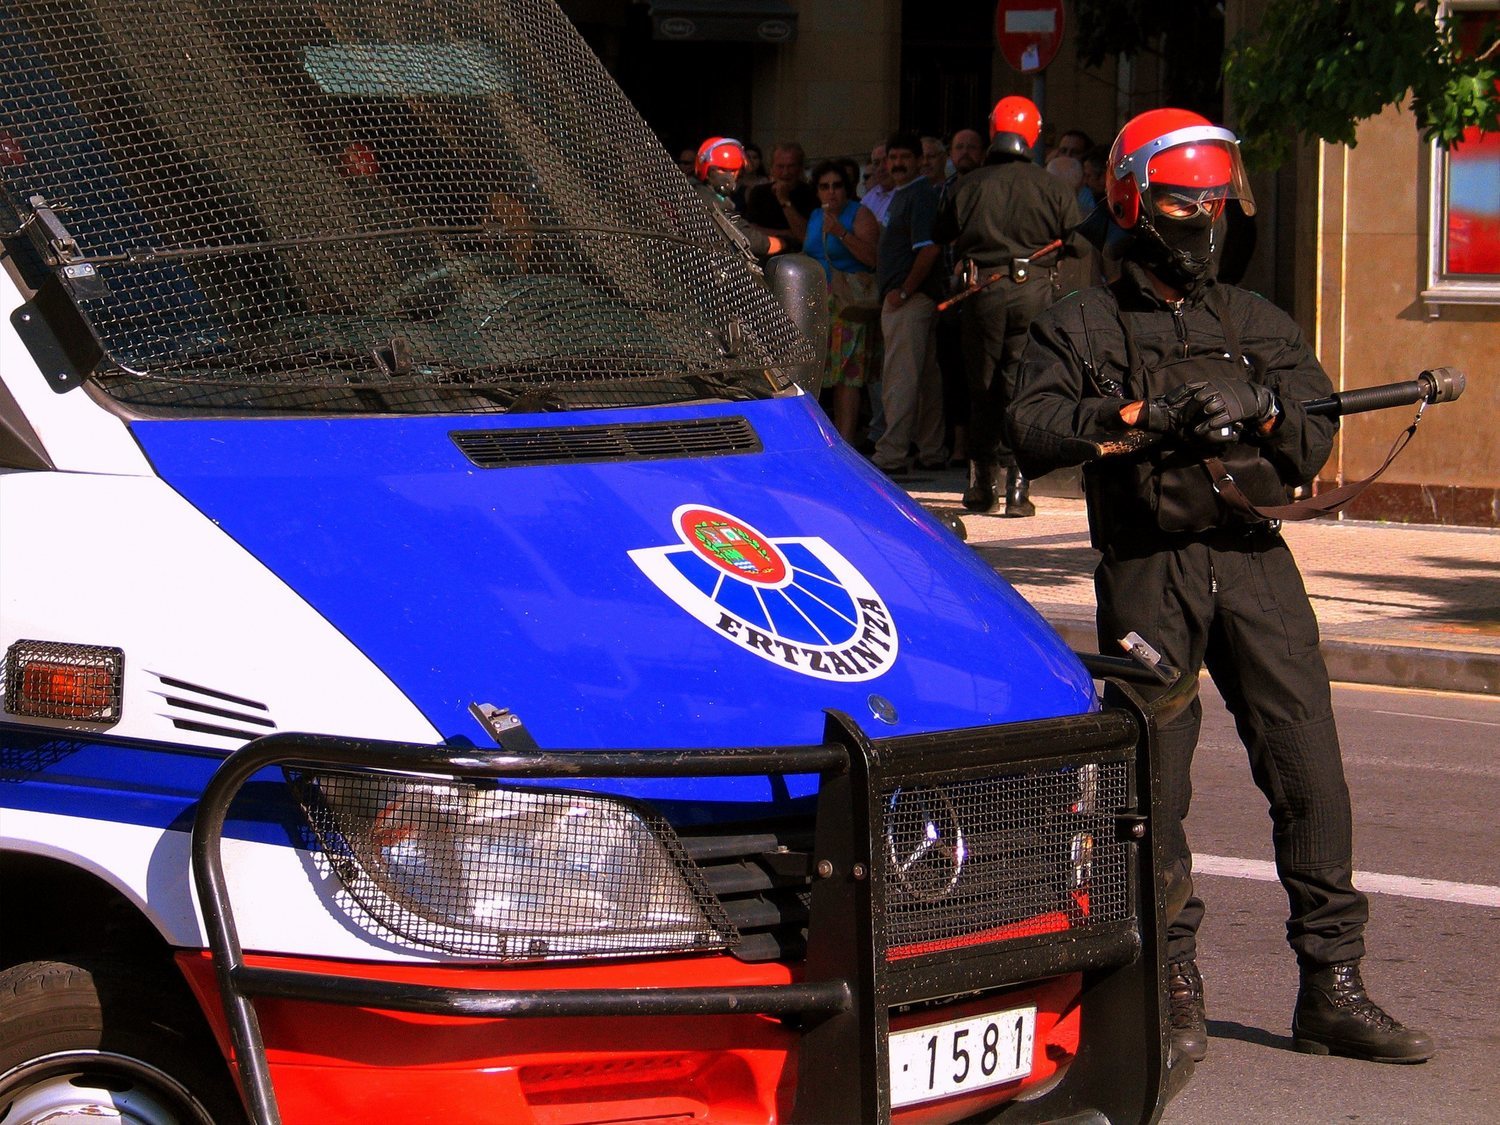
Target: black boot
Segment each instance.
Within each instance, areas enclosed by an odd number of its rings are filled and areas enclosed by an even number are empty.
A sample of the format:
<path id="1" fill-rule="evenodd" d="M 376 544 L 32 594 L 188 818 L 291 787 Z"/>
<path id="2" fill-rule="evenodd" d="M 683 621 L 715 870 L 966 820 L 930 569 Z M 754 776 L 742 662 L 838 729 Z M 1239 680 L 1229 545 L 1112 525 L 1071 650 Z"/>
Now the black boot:
<path id="1" fill-rule="evenodd" d="M 1029 499 L 1029 480 L 1023 476 L 1018 468 L 1010 466 L 1007 470 L 1006 485 L 1006 497 L 1004 517 L 1030 517 L 1035 515 L 1036 507 Z"/>
<path id="2" fill-rule="evenodd" d="M 988 512 L 994 510 L 999 502 L 999 466 L 992 462 L 972 459 L 969 463 L 969 485 L 962 498 L 963 505 L 967 510 L 977 512 Z"/>
<path id="3" fill-rule="evenodd" d="M 1203 984 L 1201 976 L 1194 960 L 1190 959 L 1169 964 L 1167 985 L 1171 1025 L 1171 1043 L 1174 1052 L 1200 1063 L 1206 1057 L 1208 1036 L 1206 1026 Z"/>
<path id="4" fill-rule="evenodd" d="M 1406 1028 L 1367 997 L 1361 978 L 1358 960 L 1334 964 L 1312 972 L 1303 970 L 1292 1026 L 1294 1045 L 1298 1051 L 1313 1054 L 1331 1054 L 1378 1062 L 1411 1063 L 1426 1061 L 1435 1051 L 1429 1035 Z"/>

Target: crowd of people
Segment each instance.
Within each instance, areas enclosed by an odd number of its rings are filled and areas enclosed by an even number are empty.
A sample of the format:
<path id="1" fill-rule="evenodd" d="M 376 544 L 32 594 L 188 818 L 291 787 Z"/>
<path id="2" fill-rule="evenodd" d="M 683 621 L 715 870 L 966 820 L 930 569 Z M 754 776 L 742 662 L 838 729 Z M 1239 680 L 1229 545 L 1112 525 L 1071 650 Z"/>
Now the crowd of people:
<path id="1" fill-rule="evenodd" d="M 1007 98 L 991 117 L 988 139 L 976 129 L 958 129 L 946 139 L 900 132 L 872 149 L 865 164 L 852 157 L 818 160 L 811 170 L 801 144 L 779 142 L 766 160 L 758 146 L 717 137 L 680 153 L 680 164 L 745 237 L 746 247 L 761 256 L 800 249 L 823 265 L 830 289 L 830 322 L 822 400 L 840 434 L 893 478 L 953 465 L 970 469 L 963 502 L 970 510 L 1024 517 L 1035 513 L 1027 484 L 1004 442 L 1001 418 L 1006 369 L 1014 369 L 1029 318 L 1065 286 L 1103 281 L 1108 224 L 1099 208 L 1106 153 L 1079 130 L 1065 130 L 1038 163 L 1040 116 L 1026 98 Z M 981 173 L 982 191 L 963 184 L 977 169 L 1009 165 L 1009 171 Z M 1033 253 L 1057 241 L 1046 256 Z"/>
<path id="2" fill-rule="evenodd" d="M 901 132 L 873 150 L 860 182 L 845 161 L 820 161 L 807 184 L 799 145 L 776 145 L 766 180 L 746 188 L 747 152 L 716 137 L 695 154 L 695 174 L 759 254 L 799 248 L 822 263 L 830 286 L 827 394 L 838 431 L 892 478 L 960 458 L 970 466 L 965 508 L 1032 516 L 1026 475 L 1082 464 L 1091 540 L 1102 556 L 1094 576 L 1101 652 L 1135 636 L 1189 678 L 1207 668 L 1232 715 L 1272 818 L 1276 868 L 1289 902 L 1286 935 L 1300 970 L 1291 1030 L 1297 1050 L 1383 1062 L 1418 1063 L 1434 1054 L 1432 1037 L 1401 1024 L 1367 995 L 1361 975 L 1368 902 L 1353 883 L 1352 815 L 1315 617 L 1280 523 L 1328 511 L 1316 498 L 1287 504 L 1291 491 L 1314 480 L 1330 453 L 1337 421 L 1304 408 L 1331 393 L 1331 382 L 1290 316 L 1235 283 L 1244 261 L 1225 253 L 1225 238 L 1255 207 L 1234 134 L 1187 110 L 1157 108 L 1131 119 L 1106 151 L 1071 129 L 1038 161 L 1041 118 L 1030 100 L 1008 96 L 990 113 L 988 147 L 974 130 L 958 130 L 946 143 Z M 1164 809 L 1155 828 L 1167 925 L 1164 979 L 1172 1055 L 1188 1066 L 1206 1056 L 1209 1035 L 1195 943 L 1202 916 L 1185 829 L 1202 705 L 1196 700 L 1156 732 L 1152 775 Z M 1060 264 L 1071 257 L 1085 263 L 1067 299 L 1056 302 Z"/>

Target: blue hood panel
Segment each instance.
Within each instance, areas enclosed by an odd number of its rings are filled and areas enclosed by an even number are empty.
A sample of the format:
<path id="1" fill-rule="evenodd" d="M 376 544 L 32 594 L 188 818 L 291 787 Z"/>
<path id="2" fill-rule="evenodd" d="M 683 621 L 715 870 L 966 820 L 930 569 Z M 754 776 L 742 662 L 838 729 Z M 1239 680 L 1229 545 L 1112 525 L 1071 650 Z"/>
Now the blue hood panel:
<path id="1" fill-rule="evenodd" d="M 682 747 L 820 742 L 826 708 L 846 711 L 875 738 L 1077 713 L 1095 706 L 1090 676 L 1035 612 L 965 546 L 835 437 L 810 399 L 547 415 L 149 421 L 131 427 L 163 478 L 301 595 L 385 671 L 447 738 L 492 744 L 468 710 L 474 701 L 512 709 L 545 748 Z M 480 469 L 454 445 L 454 432 L 695 419 L 713 416 L 746 417 L 763 443 L 763 452 L 703 458 Z M 755 798 L 766 790 L 717 782 L 698 796 Z M 890 701 L 894 724 L 873 716 L 871 695 Z"/>

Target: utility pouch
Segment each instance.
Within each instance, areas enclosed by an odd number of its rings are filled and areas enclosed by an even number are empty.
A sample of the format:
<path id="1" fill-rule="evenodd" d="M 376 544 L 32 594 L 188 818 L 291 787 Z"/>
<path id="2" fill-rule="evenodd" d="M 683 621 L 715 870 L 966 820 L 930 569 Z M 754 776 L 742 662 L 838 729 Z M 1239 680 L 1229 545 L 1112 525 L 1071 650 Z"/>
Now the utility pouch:
<path id="1" fill-rule="evenodd" d="M 1218 494 L 1201 446 L 1175 449 L 1156 447 L 1137 466 L 1139 493 L 1145 498 L 1158 529 L 1171 533 L 1197 532 L 1256 521 L 1241 510 L 1229 506 Z M 1220 451 L 1217 458 L 1252 503 L 1261 507 L 1285 503 L 1285 489 L 1274 467 L 1261 456 L 1257 445 L 1238 439 Z M 1174 388 L 1213 377 L 1245 380 L 1250 375 L 1243 362 L 1221 355 L 1193 357 L 1169 362 L 1149 374 L 1150 395 L 1168 394 Z"/>
<path id="2" fill-rule="evenodd" d="M 1215 455 L 1223 468 L 1254 507 L 1284 505 L 1287 491 L 1276 470 L 1252 441 L 1236 440 L 1219 449 L 1194 444 L 1185 447 L 1157 446 L 1137 456 L 1121 473 L 1115 486 L 1120 502 L 1130 489 L 1135 518 L 1151 521 L 1161 532 L 1181 534 L 1265 522 L 1241 507 L 1231 505 L 1222 498 L 1205 458 Z M 1148 371 L 1143 367 L 1134 341 L 1121 315 L 1129 372 L 1126 379 L 1136 391 L 1128 396 L 1147 400 L 1209 377 L 1253 381 L 1254 373 L 1240 351 L 1237 335 L 1225 310 L 1221 309 L 1213 289 L 1204 300 L 1219 321 L 1226 341 L 1226 352 L 1171 359 Z"/>

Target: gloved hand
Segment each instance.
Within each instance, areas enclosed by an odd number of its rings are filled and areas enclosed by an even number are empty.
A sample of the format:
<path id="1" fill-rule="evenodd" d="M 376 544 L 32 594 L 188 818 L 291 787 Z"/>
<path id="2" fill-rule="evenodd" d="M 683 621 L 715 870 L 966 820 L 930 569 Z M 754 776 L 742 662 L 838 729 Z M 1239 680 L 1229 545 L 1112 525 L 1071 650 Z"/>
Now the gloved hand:
<path id="1" fill-rule="evenodd" d="M 1196 396 L 1208 386 L 1202 382 L 1191 382 L 1175 388 L 1167 394 L 1150 399 L 1142 407 L 1139 418 L 1139 426 L 1148 431 L 1169 436 L 1183 437 L 1187 435 L 1191 423 L 1196 418 L 1198 409 Z"/>
<path id="2" fill-rule="evenodd" d="M 1257 428 L 1277 416 L 1276 397 L 1270 388 L 1258 383 L 1231 378 L 1212 377 L 1198 385 L 1193 396 L 1195 413 L 1191 429 L 1193 436 L 1207 441 L 1231 441 L 1236 436 L 1231 429 L 1237 424 L 1243 423 Z"/>

